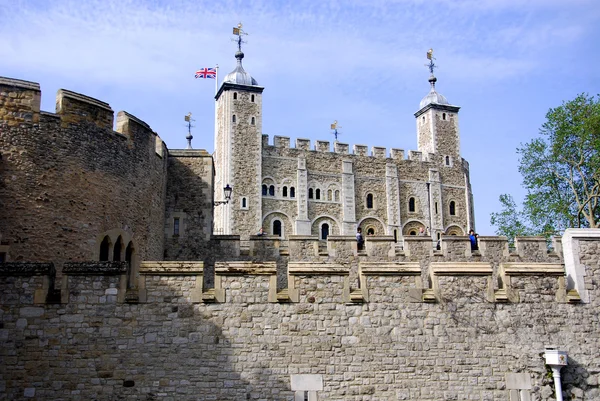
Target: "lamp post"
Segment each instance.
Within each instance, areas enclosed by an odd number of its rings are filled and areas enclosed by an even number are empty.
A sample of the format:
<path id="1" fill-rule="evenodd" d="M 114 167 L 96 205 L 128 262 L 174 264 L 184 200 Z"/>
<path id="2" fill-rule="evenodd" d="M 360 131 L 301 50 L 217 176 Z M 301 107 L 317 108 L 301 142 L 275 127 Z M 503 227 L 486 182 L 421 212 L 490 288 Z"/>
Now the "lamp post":
<path id="1" fill-rule="evenodd" d="M 544 357 L 545 355 L 546 364 L 551 367 L 553 374 L 554 382 L 555 386 L 556 400 L 559 401 L 563 401 L 560 371 L 562 367 L 567 365 L 567 352 L 557 350 L 556 347 L 546 347 Z"/>
<path id="2" fill-rule="evenodd" d="M 229 202 L 231 198 L 232 191 L 233 191 L 229 184 L 228 184 L 224 187 L 223 192 L 224 190 L 224 196 L 225 200 L 221 201 L 215 201 L 212 203 L 216 206 L 229 203 Z"/>

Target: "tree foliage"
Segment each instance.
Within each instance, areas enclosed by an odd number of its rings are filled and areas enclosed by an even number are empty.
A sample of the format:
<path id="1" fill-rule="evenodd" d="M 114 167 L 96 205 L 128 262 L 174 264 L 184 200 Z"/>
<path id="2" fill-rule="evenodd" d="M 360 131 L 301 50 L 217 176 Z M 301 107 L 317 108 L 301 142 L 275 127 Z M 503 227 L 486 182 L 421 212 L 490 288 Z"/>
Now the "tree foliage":
<path id="1" fill-rule="evenodd" d="M 497 227 L 496 234 L 505 236 L 509 238 L 509 242 L 513 243 L 515 237 L 520 236 L 534 235 L 536 231 L 526 225 L 528 219 L 524 212 L 518 209 L 512 195 L 504 194 L 499 196 L 502 209 L 501 212 L 491 214 L 491 224 Z"/>
<path id="2" fill-rule="evenodd" d="M 500 200 L 503 208 L 502 212 L 491 214 L 491 224 L 498 227 L 497 233 L 506 233 L 507 229 L 504 224 L 520 224 L 528 229 L 524 232 L 547 235 L 560 232 L 569 227 L 590 227 L 595 228 L 600 226 L 600 100 L 582 93 L 574 99 L 548 111 L 545 122 L 540 129 L 540 136 L 523 145 L 517 151 L 520 155 L 520 163 L 519 170 L 523 177 L 523 184 L 527 191 L 522 213 L 518 211 L 514 202 L 509 195 L 501 195 Z M 515 212 L 515 216 L 508 219 L 509 210 Z"/>

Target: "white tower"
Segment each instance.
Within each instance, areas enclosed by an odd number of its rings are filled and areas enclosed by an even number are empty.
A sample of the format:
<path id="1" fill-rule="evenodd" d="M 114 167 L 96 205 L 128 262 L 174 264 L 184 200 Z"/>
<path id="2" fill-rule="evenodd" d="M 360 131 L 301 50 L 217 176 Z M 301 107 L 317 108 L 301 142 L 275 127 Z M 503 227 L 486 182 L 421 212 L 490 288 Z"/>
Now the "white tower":
<path id="1" fill-rule="evenodd" d="M 244 239 L 257 231 L 262 223 L 261 189 L 262 137 L 262 93 L 264 88 L 259 86 L 254 78 L 243 69 L 242 62 L 244 54 L 241 50 L 242 36 L 241 24 L 233 31 L 238 37 L 238 50 L 235 55 L 237 62 L 236 68 L 224 78 L 223 82 L 216 95 L 217 112 L 214 160 L 215 164 L 215 200 L 221 200 L 223 196 L 223 188 L 228 184 L 234 189 L 229 203 L 215 206 L 214 230 L 215 234 L 226 234 L 241 235 Z"/>

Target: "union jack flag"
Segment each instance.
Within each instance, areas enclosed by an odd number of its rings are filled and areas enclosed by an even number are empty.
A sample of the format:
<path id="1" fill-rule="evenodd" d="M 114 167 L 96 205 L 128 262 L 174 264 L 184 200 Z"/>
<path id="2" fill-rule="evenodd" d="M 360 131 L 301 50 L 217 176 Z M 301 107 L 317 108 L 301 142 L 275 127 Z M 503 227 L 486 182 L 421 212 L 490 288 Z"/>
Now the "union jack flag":
<path id="1" fill-rule="evenodd" d="M 197 70 L 195 74 L 195 78 L 203 78 L 216 79 L 216 69 L 214 68 L 204 68 Z"/>

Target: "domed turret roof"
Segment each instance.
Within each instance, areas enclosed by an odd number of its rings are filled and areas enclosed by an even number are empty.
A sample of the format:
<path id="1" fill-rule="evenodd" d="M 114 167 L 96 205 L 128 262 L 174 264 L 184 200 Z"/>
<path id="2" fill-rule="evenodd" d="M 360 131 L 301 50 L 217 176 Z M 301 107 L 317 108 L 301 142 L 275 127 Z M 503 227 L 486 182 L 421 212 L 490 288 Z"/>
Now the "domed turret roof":
<path id="1" fill-rule="evenodd" d="M 257 86 L 258 84 L 256 80 L 248 73 L 244 69 L 242 65 L 242 60 L 244 57 L 244 53 L 241 51 L 237 51 L 235 55 L 237 61 L 237 65 L 235 69 L 224 77 L 223 83 L 231 83 L 235 84 L 244 85 Z"/>
<path id="2" fill-rule="evenodd" d="M 442 95 L 438 93 L 435 89 L 435 83 L 437 80 L 432 74 L 429 80 L 431 87 L 430 92 L 421 100 L 420 105 L 420 109 L 421 109 L 430 104 L 450 105 L 449 104 L 448 100 Z"/>

